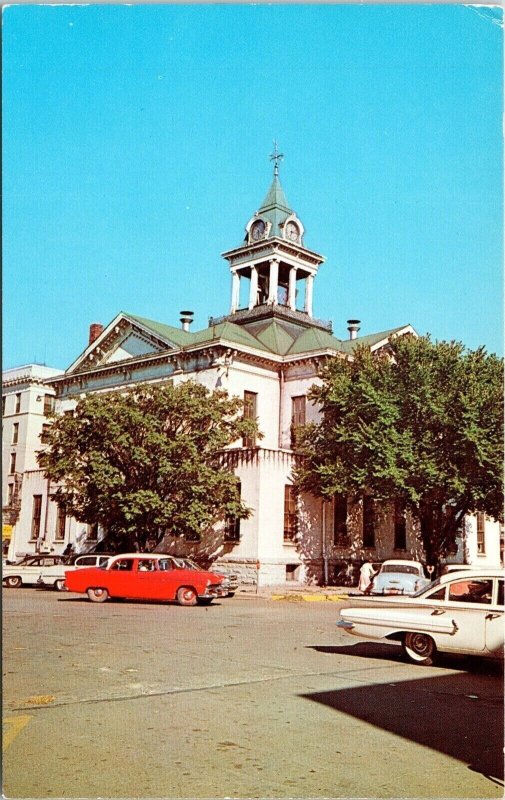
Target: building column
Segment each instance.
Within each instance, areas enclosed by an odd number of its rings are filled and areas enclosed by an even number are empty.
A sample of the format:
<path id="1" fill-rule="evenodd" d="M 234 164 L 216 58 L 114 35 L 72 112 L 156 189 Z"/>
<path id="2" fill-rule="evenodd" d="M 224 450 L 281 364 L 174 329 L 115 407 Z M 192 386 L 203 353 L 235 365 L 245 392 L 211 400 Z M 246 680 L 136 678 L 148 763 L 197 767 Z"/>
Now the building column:
<path id="1" fill-rule="evenodd" d="M 278 301 L 278 283 L 279 261 L 278 259 L 272 259 L 270 262 L 270 272 L 269 289 L 268 304 L 273 305 L 277 305 Z"/>
<path id="2" fill-rule="evenodd" d="M 239 273 L 235 270 L 231 270 L 232 274 L 232 281 L 231 304 L 230 313 L 232 314 L 236 312 L 238 308 L 239 304 L 240 290 L 240 277 Z"/>
<path id="3" fill-rule="evenodd" d="M 256 266 L 252 266 L 251 269 L 250 290 L 249 297 L 249 309 L 253 308 L 257 305 L 258 295 L 258 274 Z"/>
<path id="4" fill-rule="evenodd" d="M 313 292 L 313 285 L 314 275 L 308 275 L 306 280 L 305 301 L 305 311 L 311 318 L 313 314 L 312 310 Z"/>
<path id="5" fill-rule="evenodd" d="M 296 267 L 291 267 L 289 274 L 288 299 L 288 305 L 291 310 L 296 310 L 296 279 L 297 271 Z"/>

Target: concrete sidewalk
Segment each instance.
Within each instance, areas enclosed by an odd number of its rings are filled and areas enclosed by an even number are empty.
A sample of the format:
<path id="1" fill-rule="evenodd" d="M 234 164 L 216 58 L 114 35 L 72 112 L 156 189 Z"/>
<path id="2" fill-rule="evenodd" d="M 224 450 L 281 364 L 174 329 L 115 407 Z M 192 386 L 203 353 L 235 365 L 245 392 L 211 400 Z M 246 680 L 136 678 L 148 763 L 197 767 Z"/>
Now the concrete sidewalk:
<path id="1" fill-rule="evenodd" d="M 289 587 L 284 584 L 279 586 L 267 586 L 258 588 L 255 586 L 240 586 L 237 591 L 237 596 L 260 597 L 264 599 L 277 600 L 285 600 L 293 602 L 334 602 L 347 600 L 350 592 L 356 592 L 357 589 L 350 587 L 341 587 L 331 586 L 327 587 L 294 585 Z"/>

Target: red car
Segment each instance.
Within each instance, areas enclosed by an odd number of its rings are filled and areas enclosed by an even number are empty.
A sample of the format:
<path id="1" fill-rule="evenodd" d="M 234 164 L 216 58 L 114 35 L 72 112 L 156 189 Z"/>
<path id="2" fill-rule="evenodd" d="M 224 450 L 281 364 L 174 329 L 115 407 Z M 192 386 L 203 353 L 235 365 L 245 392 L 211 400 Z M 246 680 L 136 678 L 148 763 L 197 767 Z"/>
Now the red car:
<path id="1" fill-rule="evenodd" d="M 70 592 L 85 593 L 92 602 L 103 602 L 110 598 L 132 598 L 148 600 L 176 601 L 179 605 L 192 606 L 198 604 L 208 604 L 216 597 L 224 596 L 227 592 L 222 587 L 223 578 L 211 572 L 175 568 L 172 560 L 162 555 L 134 553 L 118 555 L 110 559 L 105 566 L 80 569 L 65 572 L 65 586 Z"/>

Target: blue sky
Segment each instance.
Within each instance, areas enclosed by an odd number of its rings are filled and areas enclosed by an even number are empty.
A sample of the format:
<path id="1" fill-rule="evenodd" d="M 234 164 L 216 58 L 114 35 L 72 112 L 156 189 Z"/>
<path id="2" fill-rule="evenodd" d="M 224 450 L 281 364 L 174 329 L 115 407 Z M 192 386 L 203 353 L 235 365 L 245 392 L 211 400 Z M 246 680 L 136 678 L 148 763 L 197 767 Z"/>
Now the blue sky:
<path id="1" fill-rule="evenodd" d="M 195 311 L 194 331 L 206 327 L 209 317 L 229 312 L 230 284 L 228 265 L 219 254 L 241 243 L 246 222 L 262 202 L 270 184 L 272 140 L 276 138 L 285 157 L 279 175 L 290 204 L 306 225 L 305 245 L 327 256 L 314 285 L 314 315 L 333 320 L 335 335 L 345 339 L 347 318 L 360 318 L 362 335 L 410 323 L 420 332 L 502 354 L 502 10 L 442 5 L 247 5 L 39 6 L 19 5 L 3 10 L 4 243 L 3 248 L 4 368 L 34 362 L 66 369 L 86 346 L 90 322 L 109 323 L 120 310 L 178 326 L 181 308 Z"/>

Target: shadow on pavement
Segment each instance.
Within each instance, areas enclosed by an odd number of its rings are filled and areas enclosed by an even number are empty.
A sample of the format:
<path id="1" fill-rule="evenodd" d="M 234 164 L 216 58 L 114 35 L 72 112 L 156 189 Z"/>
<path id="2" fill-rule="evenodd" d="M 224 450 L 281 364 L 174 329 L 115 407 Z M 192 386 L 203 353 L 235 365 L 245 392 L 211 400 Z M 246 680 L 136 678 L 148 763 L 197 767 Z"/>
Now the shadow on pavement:
<path id="1" fill-rule="evenodd" d="M 388 644 L 373 642 L 360 642 L 353 644 L 340 646 L 336 645 L 330 645 L 324 646 L 320 645 L 306 646 L 310 649 L 331 655 L 349 655 L 349 656 L 409 663 L 403 654 L 400 645 L 395 643 Z M 466 656 L 438 653 L 436 666 L 460 670 L 477 674 L 503 676 L 503 662 L 496 660 L 471 656 Z M 430 669 L 428 666 L 421 669 Z"/>
<path id="2" fill-rule="evenodd" d="M 386 684 L 370 684 L 339 690 L 302 694 L 303 698 L 322 704 L 413 742 L 440 752 L 467 764 L 470 769 L 501 785 L 503 778 L 503 693 L 502 682 L 499 675 L 479 677 L 478 695 L 475 684 L 475 676 L 469 673 L 430 677 Z M 346 648 L 335 648 L 340 652 Z M 357 652 L 351 647 L 352 655 Z"/>

